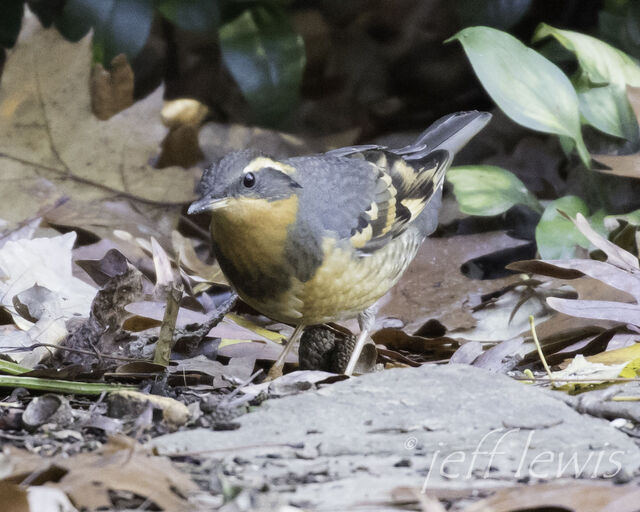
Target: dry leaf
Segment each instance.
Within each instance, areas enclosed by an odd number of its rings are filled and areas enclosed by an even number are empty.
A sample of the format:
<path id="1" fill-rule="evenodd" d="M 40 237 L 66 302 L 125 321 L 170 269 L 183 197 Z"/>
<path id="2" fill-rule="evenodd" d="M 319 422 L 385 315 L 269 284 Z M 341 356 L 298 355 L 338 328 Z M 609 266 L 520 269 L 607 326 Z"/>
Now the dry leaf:
<path id="1" fill-rule="evenodd" d="M 553 384 L 557 386 L 562 386 L 567 384 L 567 380 L 583 379 L 587 379 L 600 382 L 605 382 L 619 377 L 620 373 L 624 368 L 628 362 L 610 365 L 590 362 L 582 355 L 577 355 L 565 369 L 556 372 L 552 372 Z M 570 386 L 573 383 L 568 382 Z"/>
<path id="2" fill-rule="evenodd" d="M 0 282 L 0 304 L 11 313 L 14 320 L 20 327 L 28 329 L 34 324 L 25 320 L 17 313 L 13 304 L 13 296 L 37 284 L 50 290 L 61 297 L 60 310 L 65 319 L 75 316 L 88 316 L 92 300 L 97 290 L 72 275 L 72 248 L 76 238 L 75 231 L 57 237 L 11 241 L 6 243 L 0 250 L 0 274 L 5 276 Z"/>
<path id="3" fill-rule="evenodd" d="M 585 482 L 573 481 L 574 482 L 548 483 L 526 486 L 518 486 L 500 490 L 490 497 L 475 503 L 466 508 L 462 512 L 511 512 L 529 510 L 560 510 L 570 512 L 637 512 L 640 499 L 640 489 L 632 484 L 623 486 L 619 485 L 614 485 L 608 482 L 589 481 Z"/>
<path id="4" fill-rule="evenodd" d="M 7 480 L 18 483 L 36 470 L 43 475 L 50 474 L 53 480 L 41 483 L 65 492 L 77 507 L 93 510 L 103 507 L 108 509 L 112 506 L 109 496 L 109 491 L 127 491 L 148 499 L 162 509 L 168 511 L 191 510 L 186 498 L 189 493 L 196 491 L 197 487 L 190 478 L 177 470 L 167 458 L 155 456 L 144 450 L 130 438 L 113 438 L 99 450 L 88 453 L 82 453 L 66 458 L 59 457 L 54 460 L 42 457 L 36 457 L 21 450 L 10 448 L 9 455 L 15 469 Z M 60 469 L 57 471 L 46 471 L 47 466 Z"/>
<path id="5" fill-rule="evenodd" d="M 160 119 L 163 92 L 161 88 L 126 110 L 105 121 L 97 120 L 90 111 L 91 100 L 88 86 L 91 63 L 90 36 L 77 43 L 68 43 L 55 31 L 38 27 L 35 18 L 29 30 L 23 30 L 19 40 L 7 61 L 0 90 L 0 160 L 3 170 L 1 181 L 3 199 L 0 203 L 0 217 L 12 220 L 21 220 L 32 215 L 41 205 L 34 197 L 33 188 L 43 177 L 56 184 L 58 196 L 65 194 L 73 201 L 77 199 L 86 202 L 112 198 L 120 193 L 130 198 L 139 198 L 139 204 L 156 202 L 165 205 L 188 203 L 193 197 L 194 185 L 200 174 L 199 169 L 184 170 L 180 168 L 155 169 L 148 164 L 158 152 L 158 146 L 166 131 Z M 20 218 L 16 219 L 12 204 L 31 204 L 31 214 L 21 208 Z"/>

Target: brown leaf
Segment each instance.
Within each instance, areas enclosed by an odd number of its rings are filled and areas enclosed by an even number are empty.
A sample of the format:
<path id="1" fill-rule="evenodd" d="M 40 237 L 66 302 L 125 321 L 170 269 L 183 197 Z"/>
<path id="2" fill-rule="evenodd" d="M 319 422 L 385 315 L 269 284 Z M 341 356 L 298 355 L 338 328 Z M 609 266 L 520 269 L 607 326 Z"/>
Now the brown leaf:
<path id="1" fill-rule="evenodd" d="M 164 510 L 189 510 L 190 506 L 185 498 L 188 494 L 197 490 L 197 486 L 185 475 L 177 470 L 167 458 L 155 456 L 144 450 L 133 439 L 117 437 L 112 439 L 101 449 L 90 453 L 82 453 L 66 458 L 59 457 L 54 460 L 41 457 L 30 456 L 21 450 L 11 449 L 9 453 L 15 469 L 10 476 L 11 481 L 21 481 L 35 471 L 42 472 L 47 466 L 58 468 L 58 471 L 50 472 L 51 481 L 39 482 L 63 490 L 72 500 L 78 508 L 97 509 L 101 507 L 110 508 L 112 504 L 109 498 L 109 491 L 128 491 L 148 499 Z"/>
<path id="2" fill-rule="evenodd" d="M 0 481 L 0 496 L 2 496 L 2 507 L 5 512 L 31 512 L 30 506 L 27 497 L 27 491 L 23 488 L 16 484 L 2 481 Z"/>
<path id="3" fill-rule="evenodd" d="M 619 485 L 614 485 L 608 482 L 575 482 L 549 483 L 527 486 L 520 486 L 499 490 L 493 496 L 475 503 L 464 509 L 464 512 L 514 512 L 518 510 L 541 510 L 558 509 L 577 512 L 635 512 L 640 498 L 640 489 L 632 484 L 623 486 Z"/>
<path id="4" fill-rule="evenodd" d="M 569 259 L 567 260 L 533 260 L 518 262 L 509 266 L 510 269 L 525 271 L 557 278 L 571 280 L 586 275 L 598 280 L 605 284 L 627 293 L 640 302 L 640 273 L 631 272 L 609 263 L 595 260 L 581 259 Z"/>
<path id="5" fill-rule="evenodd" d="M 640 307 L 639 305 L 608 301 L 592 301 L 563 299 L 555 297 L 549 297 L 546 302 L 554 309 L 562 313 L 576 317 L 615 321 L 616 322 L 629 323 L 640 327 Z"/>
<path id="6" fill-rule="evenodd" d="M 524 261 L 513 262 L 506 266 L 507 269 L 521 272 L 530 273 L 552 277 L 559 279 L 570 280 L 578 278 L 584 275 L 582 272 L 576 270 L 564 268 L 563 266 L 555 264 L 559 261 L 573 261 L 571 260 L 551 260 L 547 261 L 539 260 L 522 260 Z"/>
<path id="7" fill-rule="evenodd" d="M 11 200 L 0 202 L 0 217 L 6 218 L 13 204 L 32 205 L 31 210 L 38 210 L 40 202 L 34 199 L 34 185 L 43 177 L 56 184 L 57 196 L 65 194 L 75 200 L 88 202 L 110 198 L 119 194 L 142 202 L 176 206 L 176 214 L 180 205 L 192 200 L 194 185 L 200 174 L 199 169 L 184 170 L 177 168 L 155 169 L 149 164 L 166 130 L 160 120 L 159 112 L 162 106 L 162 88 L 107 121 L 97 120 L 90 111 L 91 98 L 88 86 L 91 58 L 90 37 L 73 44 L 66 41 L 55 31 L 34 26 L 29 30 L 23 30 L 20 39 L 7 62 L 0 91 L 0 162 L 3 167 L 1 182 L 4 197 Z M 23 218 L 33 215 L 22 211 Z"/>

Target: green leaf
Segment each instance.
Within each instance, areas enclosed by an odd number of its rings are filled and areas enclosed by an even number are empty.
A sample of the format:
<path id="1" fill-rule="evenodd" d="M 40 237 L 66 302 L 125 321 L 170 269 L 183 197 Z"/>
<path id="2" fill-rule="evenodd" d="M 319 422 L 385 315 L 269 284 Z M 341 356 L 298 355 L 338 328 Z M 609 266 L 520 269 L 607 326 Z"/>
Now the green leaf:
<path id="1" fill-rule="evenodd" d="M 576 246 L 589 248 L 589 241 L 577 229 L 572 221 L 560 214 L 559 210 L 574 218 L 578 212 L 588 216 L 588 208 L 582 199 L 575 196 L 565 196 L 550 203 L 546 208 L 536 228 L 536 239 L 538 250 L 542 259 L 563 259 L 575 256 Z"/>
<path id="2" fill-rule="evenodd" d="M 635 143 L 639 138 L 638 122 L 626 94 L 626 90 L 614 84 L 600 87 L 586 87 L 576 86 L 579 100 L 581 113 L 589 124 L 601 131 L 612 136 L 619 137 Z"/>
<path id="3" fill-rule="evenodd" d="M 573 139 L 580 157 L 586 166 L 590 166 L 591 159 L 582 137 L 578 97 L 571 83 L 564 73 L 554 64 L 507 33 L 487 27 L 469 27 L 459 32 L 450 40 L 460 40 L 476 74 L 488 93 L 502 110 L 514 121 L 533 130 L 555 134 Z"/>
<path id="4" fill-rule="evenodd" d="M 460 209 L 463 213 L 480 216 L 491 216 L 500 214 L 517 204 L 524 204 L 541 213 L 542 207 L 536 198 L 530 193 L 522 182 L 512 173 L 500 167 L 478 165 L 476 166 L 462 166 L 451 168 L 447 174 L 447 180 L 454 185 L 454 193 Z"/>
<path id="5" fill-rule="evenodd" d="M 94 25 L 94 36 L 93 41 L 94 59 L 109 67 L 113 58 L 123 52 L 130 60 L 141 51 L 148 38 L 153 18 L 153 0 L 113 0 L 113 6 L 107 19 L 102 23 Z"/>
<path id="6" fill-rule="evenodd" d="M 609 215 L 604 218 L 605 221 L 614 220 L 622 220 L 633 226 L 640 226 L 640 210 L 636 210 L 625 214 L 619 214 Z"/>
<path id="7" fill-rule="evenodd" d="M 153 18 L 153 0 L 69 0 L 61 16 L 55 22 L 56 26 L 63 36 L 73 41 L 77 41 L 85 36 L 91 26 L 94 30 L 93 41 L 94 59 L 106 66 L 110 65 L 112 59 L 119 54 L 124 53 L 130 60 L 139 53 L 148 38 Z"/>
<path id="8" fill-rule="evenodd" d="M 216 1 L 208 0 L 159 0 L 157 4 L 157 8 L 164 17 L 183 30 L 206 33 L 215 31 L 219 23 L 219 14 Z"/>
<path id="9" fill-rule="evenodd" d="M 506 30 L 512 27 L 520 21 L 525 16 L 531 5 L 531 0 L 486 0 L 482 1 L 474 0 L 457 0 L 455 4 L 462 26 L 481 25 L 487 25 L 496 28 Z"/>
<path id="10" fill-rule="evenodd" d="M 48 28 L 52 25 L 53 21 L 60 15 L 64 6 L 64 0 L 25 0 L 29 8 L 38 18 L 43 27 Z"/>
<path id="11" fill-rule="evenodd" d="M 538 26 L 534 35 L 534 41 L 549 37 L 553 37 L 568 50 L 576 55 L 581 69 L 581 73 L 575 84 L 580 102 L 580 110 L 587 122 L 601 131 L 636 143 L 639 138 L 638 123 L 626 94 L 626 85 L 640 86 L 640 68 L 631 57 L 602 41 L 587 35 L 571 31 L 558 29 L 543 23 Z"/>
<path id="12" fill-rule="evenodd" d="M 243 12 L 244 13 L 221 27 L 219 33 L 222 55 L 225 63 L 260 122 L 273 124 L 282 119 L 298 101 L 300 84 L 305 63 L 304 43 L 301 37 L 294 32 L 285 12 L 272 6 L 257 6 Z"/>
<path id="13" fill-rule="evenodd" d="M 92 0 L 68 0 L 61 14 L 54 22 L 57 29 L 65 38 L 73 42 L 77 42 L 88 34 L 92 26 L 99 25 L 105 23 L 114 4 L 114 0 L 103 0 L 99 2 Z"/>
<path id="14" fill-rule="evenodd" d="M 553 37 L 566 48 L 574 53 L 578 59 L 582 71 L 592 84 L 605 84 L 613 83 L 622 86 L 626 84 L 636 87 L 640 86 L 640 68 L 633 59 L 623 52 L 593 37 L 573 31 L 561 30 L 543 23 L 536 28 L 533 40 L 534 42 L 549 36 Z"/>
<path id="15" fill-rule="evenodd" d="M 0 7 L 0 47 L 11 48 L 13 47 L 17 39 L 21 26 L 24 10 L 24 0 L 4 0 L 2 7 Z"/>

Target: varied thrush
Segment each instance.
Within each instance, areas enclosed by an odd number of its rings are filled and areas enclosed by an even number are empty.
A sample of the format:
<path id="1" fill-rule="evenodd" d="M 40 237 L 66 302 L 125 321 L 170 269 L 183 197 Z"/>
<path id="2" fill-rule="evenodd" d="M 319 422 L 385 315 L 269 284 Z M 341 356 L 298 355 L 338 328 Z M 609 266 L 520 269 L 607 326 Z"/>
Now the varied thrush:
<path id="1" fill-rule="evenodd" d="M 345 373 L 351 375 L 375 318 L 375 304 L 400 278 L 424 240 L 437 226 L 443 180 L 454 154 L 485 126 L 492 116 L 487 113 L 473 111 L 451 114 L 436 121 L 410 145 L 397 150 L 377 145 L 345 147 L 322 154 L 278 160 L 253 150 L 233 152 L 205 170 L 199 188 L 202 198 L 190 205 L 189 214 L 210 211 L 213 250 L 222 270 L 241 298 L 258 311 L 275 320 L 297 326 L 269 374 L 281 373 L 286 356 L 306 326 L 358 317 L 361 330 Z"/>

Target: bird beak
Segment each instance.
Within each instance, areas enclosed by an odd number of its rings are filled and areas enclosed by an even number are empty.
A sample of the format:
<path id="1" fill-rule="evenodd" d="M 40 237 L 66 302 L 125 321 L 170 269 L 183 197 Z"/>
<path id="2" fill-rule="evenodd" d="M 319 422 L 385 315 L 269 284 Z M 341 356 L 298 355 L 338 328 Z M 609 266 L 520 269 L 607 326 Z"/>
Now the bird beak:
<path id="1" fill-rule="evenodd" d="M 228 203 L 228 198 L 219 198 L 217 199 L 208 197 L 204 197 L 194 202 L 190 205 L 187 213 L 190 215 L 203 212 L 204 211 L 210 211 L 225 207 Z"/>

